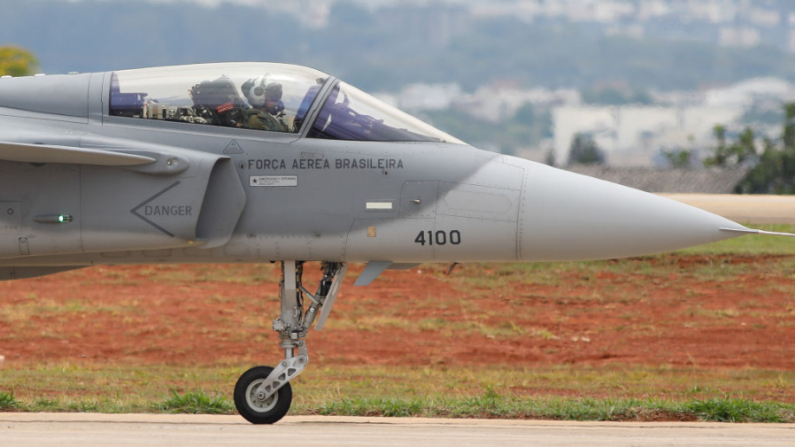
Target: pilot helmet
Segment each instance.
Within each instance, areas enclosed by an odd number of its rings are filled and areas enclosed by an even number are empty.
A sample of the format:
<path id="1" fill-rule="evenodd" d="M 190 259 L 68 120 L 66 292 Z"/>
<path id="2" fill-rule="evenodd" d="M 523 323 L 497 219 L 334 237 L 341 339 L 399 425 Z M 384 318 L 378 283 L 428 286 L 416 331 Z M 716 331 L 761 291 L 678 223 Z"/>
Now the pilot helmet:
<path id="1" fill-rule="evenodd" d="M 263 107 L 268 100 L 280 102 L 283 94 L 283 88 L 280 83 L 270 82 L 268 74 L 247 81 L 242 85 L 242 90 L 251 106 L 256 107 Z"/>

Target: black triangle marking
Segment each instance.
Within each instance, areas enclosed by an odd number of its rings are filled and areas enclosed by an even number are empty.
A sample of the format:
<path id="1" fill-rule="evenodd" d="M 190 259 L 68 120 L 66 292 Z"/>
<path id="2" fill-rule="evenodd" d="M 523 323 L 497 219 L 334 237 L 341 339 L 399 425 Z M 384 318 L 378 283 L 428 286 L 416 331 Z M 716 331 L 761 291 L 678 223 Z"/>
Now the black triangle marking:
<path id="1" fill-rule="evenodd" d="M 226 148 L 225 147 L 224 153 L 227 154 L 240 154 L 244 153 L 244 152 L 239 144 L 236 140 L 232 140 Z"/>
<path id="2" fill-rule="evenodd" d="M 131 213 L 143 220 L 145 222 L 167 235 L 171 237 L 175 237 L 175 235 L 166 229 L 145 217 L 138 212 L 144 206 L 153 201 L 175 187 L 179 185 L 182 181 L 177 181 L 161 191 L 154 195 L 137 206 L 131 210 Z"/>

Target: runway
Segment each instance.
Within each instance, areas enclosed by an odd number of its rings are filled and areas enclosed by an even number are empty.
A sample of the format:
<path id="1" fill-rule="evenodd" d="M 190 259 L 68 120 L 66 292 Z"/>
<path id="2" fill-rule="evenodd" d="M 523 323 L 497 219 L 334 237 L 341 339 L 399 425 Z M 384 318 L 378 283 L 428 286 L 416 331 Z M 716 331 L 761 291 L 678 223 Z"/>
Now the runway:
<path id="1" fill-rule="evenodd" d="M 544 446 L 554 447 L 585 446 L 625 447 L 634 446 L 750 446 L 761 447 L 792 446 L 795 438 L 795 424 L 648 423 L 621 423 L 431 419 L 409 418 L 366 418 L 303 416 L 288 417 L 274 426 L 252 426 L 237 416 L 181 415 L 133 415 L 22 413 L 0 413 L 0 446 L 29 447 L 78 447 L 146 447 L 187 446 L 198 447 L 299 445 L 339 447 L 346 446 L 474 447 L 491 446 L 507 447 Z"/>
<path id="2" fill-rule="evenodd" d="M 704 194 L 658 194 L 660 195 L 716 214 L 742 224 L 784 224 L 795 225 L 795 196 L 765 195 Z"/>

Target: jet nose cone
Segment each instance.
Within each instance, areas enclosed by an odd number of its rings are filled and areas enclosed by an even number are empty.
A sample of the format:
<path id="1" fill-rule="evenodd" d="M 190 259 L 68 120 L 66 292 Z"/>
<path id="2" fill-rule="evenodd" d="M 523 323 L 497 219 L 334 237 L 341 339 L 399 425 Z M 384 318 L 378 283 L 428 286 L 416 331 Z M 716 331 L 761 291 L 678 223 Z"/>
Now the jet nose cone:
<path id="1" fill-rule="evenodd" d="M 597 179 L 568 172 L 525 160 L 512 159 L 511 164 L 520 163 L 526 170 L 519 221 L 518 258 L 524 261 L 553 261 L 607 259 L 642 255 L 678 249 L 737 237 L 739 233 L 721 231 L 720 228 L 745 229 L 741 225 L 711 213 L 658 196 Z"/>

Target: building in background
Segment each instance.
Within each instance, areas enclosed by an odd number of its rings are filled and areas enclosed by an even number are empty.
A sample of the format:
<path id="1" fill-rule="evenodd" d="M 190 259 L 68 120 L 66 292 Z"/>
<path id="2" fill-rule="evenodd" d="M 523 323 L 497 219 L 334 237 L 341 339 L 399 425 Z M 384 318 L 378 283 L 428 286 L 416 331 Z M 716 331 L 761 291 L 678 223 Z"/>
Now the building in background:
<path id="1" fill-rule="evenodd" d="M 565 161 L 572 141 L 577 134 L 589 135 L 607 155 L 608 162 L 615 166 L 643 166 L 652 164 L 654 155 L 662 150 L 696 150 L 705 149 L 714 145 L 713 130 L 716 125 L 736 122 L 743 114 L 743 108 L 734 106 L 701 106 L 680 107 L 630 106 L 595 106 L 561 107 L 553 110 L 555 160 Z"/>

